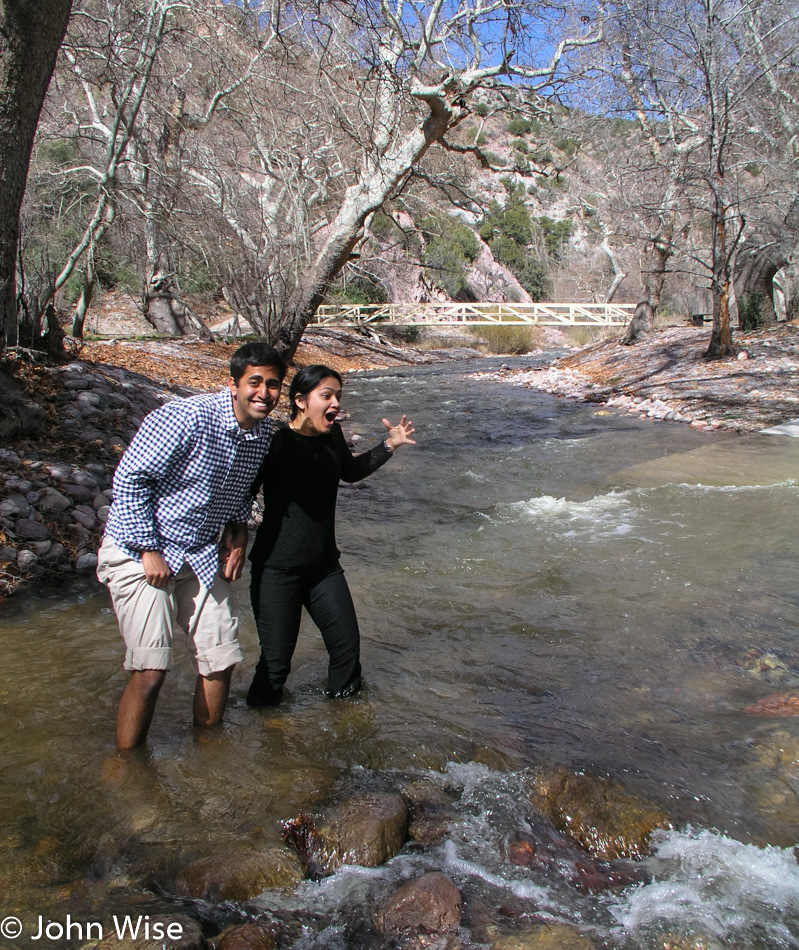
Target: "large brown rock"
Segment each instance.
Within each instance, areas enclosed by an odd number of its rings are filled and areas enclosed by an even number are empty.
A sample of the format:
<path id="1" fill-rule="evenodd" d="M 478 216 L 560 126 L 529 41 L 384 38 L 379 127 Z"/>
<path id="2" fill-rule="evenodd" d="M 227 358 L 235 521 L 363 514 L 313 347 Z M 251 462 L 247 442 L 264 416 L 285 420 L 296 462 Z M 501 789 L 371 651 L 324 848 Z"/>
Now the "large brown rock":
<path id="1" fill-rule="evenodd" d="M 659 807 L 629 792 L 619 783 L 609 776 L 598 776 L 583 772 L 569 772 L 564 770 L 539 781 L 531 797 L 533 803 L 544 807 L 555 826 L 595 857 L 611 860 L 622 858 L 641 859 L 650 852 L 650 834 L 656 829 L 669 827 L 668 815 Z"/>
<path id="2" fill-rule="evenodd" d="M 430 872 L 400 887 L 377 915 L 376 928 L 384 934 L 397 934 L 407 931 L 421 931 L 427 933 L 443 933 L 456 930 L 460 924 L 462 905 L 460 892 L 453 882 L 440 872 Z"/>
<path id="3" fill-rule="evenodd" d="M 225 900 L 248 900 L 270 888 L 289 888 L 303 880 L 304 874 L 297 857 L 287 849 L 273 848 L 263 852 L 229 852 L 201 859 L 182 869 L 176 877 L 176 891 L 179 896 L 203 899 L 214 902 Z"/>
<path id="4" fill-rule="evenodd" d="M 398 793 L 363 793 L 335 806 L 326 816 L 316 821 L 303 814 L 284 824 L 284 839 L 296 849 L 309 875 L 317 877 L 331 874 L 343 864 L 377 867 L 398 853 L 407 838 L 409 815 L 406 803 Z"/>
<path id="5" fill-rule="evenodd" d="M 420 844 L 431 844 L 448 835 L 455 824 L 462 820 L 462 816 L 454 809 L 453 797 L 429 780 L 419 780 L 401 785 L 400 792 L 409 806 L 410 818 L 408 833 L 410 838 Z"/>

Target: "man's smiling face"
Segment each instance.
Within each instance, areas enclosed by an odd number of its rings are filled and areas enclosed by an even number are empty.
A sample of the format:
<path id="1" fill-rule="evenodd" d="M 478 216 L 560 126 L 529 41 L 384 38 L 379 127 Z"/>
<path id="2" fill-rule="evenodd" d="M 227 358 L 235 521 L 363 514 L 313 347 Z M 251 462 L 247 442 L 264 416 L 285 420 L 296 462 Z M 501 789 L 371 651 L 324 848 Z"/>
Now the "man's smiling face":
<path id="1" fill-rule="evenodd" d="M 276 406 L 280 397 L 282 383 L 279 368 L 275 366 L 253 366 L 248 364 L 238 383 L 231 377 L 228 382 L 232 397 L 234 413 L 241 428 L 247 429 L 266 418 Z"/>

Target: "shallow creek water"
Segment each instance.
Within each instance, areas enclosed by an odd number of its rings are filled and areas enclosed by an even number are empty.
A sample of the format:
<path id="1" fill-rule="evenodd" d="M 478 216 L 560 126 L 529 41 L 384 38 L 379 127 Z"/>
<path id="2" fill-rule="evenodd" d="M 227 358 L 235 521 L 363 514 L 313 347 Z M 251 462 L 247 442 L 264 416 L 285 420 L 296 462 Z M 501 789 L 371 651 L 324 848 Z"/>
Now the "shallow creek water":
<path id="1" fill-rule="evenodd" d="M 292 947 L 329 949 L 356 946 L 347 926 L 399 882 L 424 869 L 442 869 L 460 886 L 467 908 L 497 908 L 494 923 L 511 931 L 523 920 L 575 923 L 600 946 L 645 948 L 664 932 L 697 932 L 742 947 L 799 947 L 799 868 L 792 848 L 799 839 L 799 718 L 758 719 L 742 709 L 772 692 L 799 687 L 799 599 L 796 577 L 799 530 L 799 439 L 762 435 L 704 434 L 676 424 L 646 422 L 497 382 L 469 380 L 469 373 L 498 366 L 487 360 L 348 377 L 344 391 L 349 429 L 370 445 L 380 437 L 380 418 L 410 414 L 419 439 L 368 480 L 340 491 L 339 542 L 361 622 L 366 690 L 352 701 L 332 702 L 322 697 L 326 656 L 314 627 L 304 624 L 285 702 L 275 710 L 251 711 L 243 701 L 257 649 L 245 578 L 238 589 L 246 663 L 237 671 L 225 726 L 218 734 L 197 737 L 189 725 L 194 672 L 183 652 L 162 693 L 146 753 L 127 762 L 113 748 L 113 722 L 125 677 L 115 619 L 104 590 L 90 581 L 67 592 L 42 590 L 4 604 L 0 612 L 2 798 L 0 802 L 0 912 L 21 918 L 24 935 L 0 946 L 21 946 L 39 918 L 104 912 L 131 883 L 165 887 L 177 868 L 200 856 L 280 841 L 281 822 L 357 791 L 424 776 L 453 791 L 462 820 L 449 838 L 426 850 L 408 849 L 379 870 L 348 869 L 284 895 L 266 894 L 249 908 L 301 919 Z M 592 896 L 506 861 L 503 845 L 531 819 L 526 790 L 531 774 L 556 764 L 614 776 L 632 791 L 665 807 L 673 824 L 647 860 L 653 883 Z M 193 907 L 205 920 L 236 918 L 237 908 Z M 467 919 L 460 946 L 486 946 L 485 930 L 469 932 Z"/>

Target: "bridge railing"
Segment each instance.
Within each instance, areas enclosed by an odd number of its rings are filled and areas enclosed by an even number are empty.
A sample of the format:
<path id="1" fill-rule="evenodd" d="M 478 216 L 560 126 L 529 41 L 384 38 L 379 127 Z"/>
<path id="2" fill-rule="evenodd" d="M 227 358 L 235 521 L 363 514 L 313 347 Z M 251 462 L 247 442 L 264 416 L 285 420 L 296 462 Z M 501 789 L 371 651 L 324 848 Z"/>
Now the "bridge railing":
<path id="1" fill-rule="evenodd" d="M 447 303 L 395 303 L 364 305 L 351 304 L 321 305 L 311 325 L 334 326 L 353 326 L 375 323 L 411 326 L 453 325 L 608 326 L 627 326 L 635 309 L 634 304 L 556 303 L 543 302 L 533 303 Z"/>

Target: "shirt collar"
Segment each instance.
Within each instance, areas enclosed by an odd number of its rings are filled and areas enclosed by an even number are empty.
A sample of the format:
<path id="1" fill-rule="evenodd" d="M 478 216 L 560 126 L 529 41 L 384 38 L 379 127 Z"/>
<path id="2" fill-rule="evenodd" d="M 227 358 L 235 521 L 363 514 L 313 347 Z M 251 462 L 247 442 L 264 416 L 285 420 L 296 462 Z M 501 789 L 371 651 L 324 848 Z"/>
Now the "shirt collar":
<path id="1" fill-rule="evenodd" d="M 222 418 L 224 431 L 234 438 L 245 440 L 256 439 L 260 437 L 265 428 L 262 422 L 256 422 L 248 429 L 243 429 L 239 424 L 234 412 L 232 395 L 229 389 L 224 389 L 218 395 L 218 405 Z"/>

